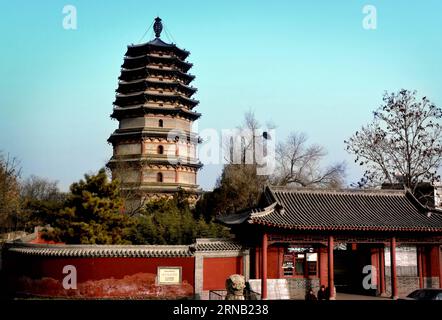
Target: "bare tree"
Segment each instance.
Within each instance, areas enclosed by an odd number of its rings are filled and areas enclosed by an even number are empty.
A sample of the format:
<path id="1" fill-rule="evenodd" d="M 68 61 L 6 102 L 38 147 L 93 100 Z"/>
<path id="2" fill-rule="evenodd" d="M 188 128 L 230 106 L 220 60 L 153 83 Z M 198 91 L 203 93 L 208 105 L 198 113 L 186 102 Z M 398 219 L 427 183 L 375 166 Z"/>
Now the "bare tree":
<path id="1" fill-rule="evenodd" d="M 272 179 L 275 184 L 284 186 L 321 187 L 341 187 L 344 182 L 345 170 L 345 163 L 334 164 L 324 169 L 320 165 L 327 153 L 323 147 L 315 144 L 307 145 L 307 138 L 305 134 L 299 133 L 291 133 L 285 142 L 279 143 L 276 149 L 277 167 L 276 173 Z"/>
<path id="2" fill-rule="evenodd" d="M 21 188 L 21 195 L 22 199 L 30 201 L 60 201 L 64 199 L 63 195 L 59 190 L 57 181 L 51 181 L 45 178 L 40 177 L 32 175 L 22 183 Z"/>
<path id="3" fill-rule="evenodd" d="M 386 182 L 393 184 L 399 183 L 415 192 L 421 182 L 433 182 L 441 178 L 437 173 L 442 163 L 442 109 L 438 108 L 425 97 L 418 99 L 415 92 L 403 89 L 396 93 L 385 93 L 383 97 L 383 104 L 375 111 L 372 123 L 364 126 L 345 142 L 348 152 L 356 156 L 355 161 L 366 168 L 364 175 L 358 185 L 362 187 L 368 184 L 377 185 Z"/>
<path id="4" fill-rule="evenodd" d="M 20 203 L 19 199 L 20 193 L 19 180 L 21 173 L 21 168 L 17 159 L 8 155 L 5 156 L 0 153 L 0 231 L 6 232 L 19 230 L 21 228 L 20 209 Z"/>

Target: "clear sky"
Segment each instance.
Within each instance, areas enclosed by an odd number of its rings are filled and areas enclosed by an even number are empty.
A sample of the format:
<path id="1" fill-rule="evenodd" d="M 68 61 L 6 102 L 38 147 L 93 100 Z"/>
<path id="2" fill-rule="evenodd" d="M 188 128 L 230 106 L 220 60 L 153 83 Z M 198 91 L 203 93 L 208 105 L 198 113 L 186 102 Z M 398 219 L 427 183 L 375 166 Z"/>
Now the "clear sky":
<path id="1" fill-rule="evenodd" d="M 197 110 L 203 114 L 198 125 L 200 129 L 211 128 L 218 130 L 236 127 L 245 111 L 252 109 L 263 123 L 270 120 L 277 125 L 277 138 L 282 139 L 291 131 L 306 132 L 310 142 L 324 145 L 329 152 L 327 162 L 348 161 L 348 183 L 357 180 L 362 172 L 345 152 L 343 141 L 361 126 L 371 120 L 371 112 L 380 104 L 383 92 L 403 88 L 414 89 L 442 106 L 442 0 L 374 1 L 260 1 L 256 0 L 116 1 L 1 1 L 0 17 L 1 50 L 0 58 L 0 150 L 20 158 L 24 177 L 33 174 L 59 181 L 64 190 L 87 172 L 95 171 L 104 165 L 111 155 L 111 147 L 106 141 L 118 123 L 110 119 L 120 69 L 127 44 L 138 43 L 156 15 L 160 15 L 177 45 L 190 51 L 189 61 L 195 64 L 191 71 L 197 77 L 193 84 L 200 90 L 195 97 L 201 102 Z M 199 175 L 199 184 L 209 190 L 219 175 L 220 167 L 211 165 L 205 167 Z M 368 31 L 361 26 L 364 16 L 362 9 L 368 3 L 377 8 L 377 29 Z M 63 29 L 63 7 L 69 4 L 77 8 L 77 30 Z M 152 39 L 150 31 L 143 41 Z"/>

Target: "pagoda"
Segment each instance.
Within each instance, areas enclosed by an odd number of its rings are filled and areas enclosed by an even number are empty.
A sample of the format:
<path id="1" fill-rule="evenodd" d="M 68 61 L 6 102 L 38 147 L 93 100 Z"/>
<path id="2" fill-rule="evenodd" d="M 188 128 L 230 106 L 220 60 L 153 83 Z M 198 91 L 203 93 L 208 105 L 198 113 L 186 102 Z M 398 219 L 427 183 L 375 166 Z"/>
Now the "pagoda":
<path id="1" fill-rule="evenodd" d="M 189 84 L 196 78 L 187 72 L 193 65 L 185 60 L 191 52 L 178 48 L 175 44 L 164 42 L 160 37 L 163 27 L 161 19 L 157 16 L 153 28 L 156 38 L 146 43 L 128 46 L 122 66 L 111 118 L 119 120 L 119 127 L 111 135 L 108 141 L 113 147 L 113 155 L 108 164 L 112 172 L 112 178 L 119 178 L 126 201 L 126 207 L 137 207 L 148 199 L 162 197 L 170 197 L 183 189 L 192 201 L 196 201 L 200 192 L 197 183 L 197 171 L 203 166 L 197 157 L 198 135 L 192 131 L 192 123 L 202 115 L 194 111 L 199 102 L 192 97 L 197 90 Z"/>

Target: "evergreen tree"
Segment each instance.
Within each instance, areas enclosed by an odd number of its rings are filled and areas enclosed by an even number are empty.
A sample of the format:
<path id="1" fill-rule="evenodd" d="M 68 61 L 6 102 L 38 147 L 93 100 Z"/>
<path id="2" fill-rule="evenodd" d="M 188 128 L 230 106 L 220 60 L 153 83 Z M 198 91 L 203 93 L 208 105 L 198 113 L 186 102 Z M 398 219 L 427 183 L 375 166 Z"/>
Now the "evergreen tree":
<path id="1" fill-rule="evenodd" d="M 51 227 L 45 231 L 43 235 L 45 239 L 69 243 L 92 244 L 126 244 L 131 242 L 127 239 L 129 231 L 133 224 L 130 218 L 122 213 L 122 200 L 119 195 L 118 181 L 109 181 L 104 169 L 102 169 L 95 175 L 85 175 L 85 179 L 71 185 L 69 194 L 62 209 L 53 213 L 48 215 L 47 219 L 50 223 Z"/>

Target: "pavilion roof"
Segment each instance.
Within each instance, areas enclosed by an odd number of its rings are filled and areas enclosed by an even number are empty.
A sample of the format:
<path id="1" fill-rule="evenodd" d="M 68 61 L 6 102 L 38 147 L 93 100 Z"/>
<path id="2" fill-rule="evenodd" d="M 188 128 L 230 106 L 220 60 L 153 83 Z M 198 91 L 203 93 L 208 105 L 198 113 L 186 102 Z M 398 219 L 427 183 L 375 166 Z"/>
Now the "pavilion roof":
<path id="1" fill-rule="evenodd" d="M 388 190 L 350 190 L 296 189 L 273 187 L 266 187 L 262 198 L 264 206 L 217 218 L 222 222 L 228 225 L 249 224 L 255 224 L 287 229 L 310 230 L 340 230 L 403 231 L 442 232 L 442 212 L 422 206 L 409 190 L 392 191 Z"/>

